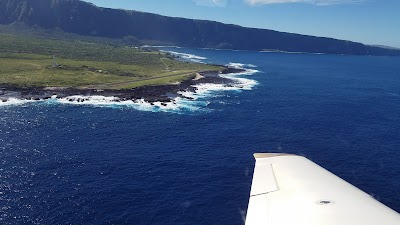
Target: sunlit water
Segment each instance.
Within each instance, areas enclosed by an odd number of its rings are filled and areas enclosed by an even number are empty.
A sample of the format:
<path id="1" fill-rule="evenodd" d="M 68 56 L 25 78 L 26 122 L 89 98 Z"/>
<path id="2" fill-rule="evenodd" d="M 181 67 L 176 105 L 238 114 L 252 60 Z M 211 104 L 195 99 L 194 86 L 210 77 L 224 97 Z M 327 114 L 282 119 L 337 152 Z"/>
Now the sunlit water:
<path id="1" fill-rule="evenodd" d="M 56 100 L 37 102 L 23 102 L 16 100 L 0 106 L 0 224 L 116 224 L 241 225 L 246 212 L 254 163 L 251 153 L 273 151 L 304 155 L 360 188 L 399 212 L 400 210 L 400 59 L 392 57 L 348 56 L 223 51 L 176 48 L 163 48 L 163 50 L 186 54 L 187 59 L 220 64 L 239 63 L 234 65 L 258 71 L 229 76 L 238 80 L 236 87 L 200 86 L 198 93 L 182 93 L 196 100 L 177 99 L 178 103 L 167 107 L 150 105 L 145 102 L 110 104 L 99 96 L 84 104 L 72 104 L 68 101 Z"/>

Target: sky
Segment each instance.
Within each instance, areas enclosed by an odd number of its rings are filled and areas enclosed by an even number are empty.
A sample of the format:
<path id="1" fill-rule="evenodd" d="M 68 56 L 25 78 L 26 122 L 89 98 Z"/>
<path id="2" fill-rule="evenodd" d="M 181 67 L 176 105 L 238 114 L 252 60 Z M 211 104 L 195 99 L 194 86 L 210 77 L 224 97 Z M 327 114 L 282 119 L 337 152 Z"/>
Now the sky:
<path id="1" fill-rule="evenodd" d="M 159 14 L 167 16 L 209 20 L 249 27 L 272 29 L 280 31 L 341 39 L 359 42 L 366 44 L 390 46 L 400 48 L 400 0 L 84 0 L 102 7 L 135 10 Z"/>

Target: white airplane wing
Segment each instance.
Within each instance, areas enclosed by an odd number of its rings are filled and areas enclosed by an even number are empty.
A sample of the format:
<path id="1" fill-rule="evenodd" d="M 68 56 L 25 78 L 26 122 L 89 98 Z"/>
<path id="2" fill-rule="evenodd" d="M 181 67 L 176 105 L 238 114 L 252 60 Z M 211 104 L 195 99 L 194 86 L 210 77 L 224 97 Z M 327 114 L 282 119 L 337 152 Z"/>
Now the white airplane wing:
<path id="1" fill-rule="evenodd" d="M 379 202 L 369 195 L 309 160 L 303 157 L 294 155 L 280 154 L 259 153 L 255 155 L 256 161 L 249 203 L 246 220 L 246 225 L 381 225 L 400 225 L 400 214 L 391 209 Z"/>

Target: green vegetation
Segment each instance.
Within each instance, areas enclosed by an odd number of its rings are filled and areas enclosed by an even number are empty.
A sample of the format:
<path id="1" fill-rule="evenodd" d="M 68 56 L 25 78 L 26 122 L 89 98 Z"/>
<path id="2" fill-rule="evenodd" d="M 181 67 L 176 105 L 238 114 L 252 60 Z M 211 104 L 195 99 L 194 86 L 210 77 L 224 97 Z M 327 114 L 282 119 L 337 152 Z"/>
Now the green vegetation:
<path id="1" fill-rule="evenodd" d="M 0 84 L 14 85 L 22 87 L 38 86 L 43 87 L 63 87 L 109 89 L 121 89 L 132 88 L 145 85 L 153 85 L 168 84 L 192 78 L 198 72 L 207 70 L 221 70 L 221 67 L 177 61 L 169 55 L 164 53 L 117 44 L 75 39 L 44 39 L 36 37 L 11 34 L 0 34 Z M 53 54 L 56 58 L 56 66 L 53 65 Z"/>

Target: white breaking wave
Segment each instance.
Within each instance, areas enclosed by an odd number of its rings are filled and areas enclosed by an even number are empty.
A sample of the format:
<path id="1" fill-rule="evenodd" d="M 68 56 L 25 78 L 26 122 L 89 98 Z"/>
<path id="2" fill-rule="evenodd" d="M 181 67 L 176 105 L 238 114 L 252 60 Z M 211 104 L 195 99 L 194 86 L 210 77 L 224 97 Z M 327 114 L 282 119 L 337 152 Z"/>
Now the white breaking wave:
<path id="1" fill-rule="evenodd" d="M 89 105 L 87 104 L 94 105 L 103 105 L 119 103 L 119 98 L 115 97 L 97 96 L 89 96 L 77 95 L 73 95 L 75 96 L 70 96 L 63 98 L 56 99 L 57 102 L 65 104 L 85 105 Z"/>
<path id="2" fill-rule="evenodd" d="M 141 111 L 162 112 L 185 111 L 183 110 L 194 111 L 200 109 L 199 104 L 195 102 L 190 102 L 182 98 L 178 97 L 171 100 L 171 102 L 148 102 L 143 99 L 131 100 L 122 100 L 117 97 L 93 96 L 86 96 L 77 95 L 73 96 L 69 96 L 64 98 L 56 99 L 56 102 L 64 104 L 83 105 L 90 105 L 100 107 L 130 107 Z"/>
<path id="3" fill-rule="evenodd" d="M 239 69 L 243 69 L 245 65 L 246 64 L 238 63 L 233 63 L 231 62 L 226 65 L 227 66 L 233 68 Z"/>
<path id="4" fill-rule="evenodd" d="M 235 86 L 241 90 L 250 90 L 255 86 L 259 83 L 258 82 L 254 80 L 246 78 L 241 77 L 241 76 L 245 76 L 252 75 L 259 72 L 261 72 L 255 69 L 249 69 L 245 67 L 247 67 L 256 68 L 257 66 L 251 64 L 233 63 L 231 62 L 226 66 L 244 70 L 243 72 L 233 73 L 221 75 L 219 76 L 229 79 L 233 80 L 235 83 L 234 87 Z"/>
<path id="5" fill-rule="evenodd" d="M 63 104 L 82 105 L 89 105 L 97 107 L 124 107 L 133 108 L 137 110 L 143 111 L 156 112 L 172 112 L 195 111 L 201 110 L 209 104 L 207 102 L 195 101 L 180 97 L 173 98 L 170 102 L 148 102 L 143 99 L 131 100 L 122 100 L 117 97 L 93 96 L 84 96 L 77 95 L 73 96 L 69 96 L 64 98 L 56 99 L 55 98 L 55 102 Z"/>
<path id="6" fill-rule="evenodd" d="M 259 83 L 254 80 L 246 78 L 240 77 L 246 75 L 251 75 L 260 71 L 253 69 L 246 69 L 245 66 L 252 67 L 257 67 L 253 65 L 249 65 L 238 63 L 230 63 L 226 66 L 238 69 L 242 69 L 245 71 L 237 73 L 220 74 L 221 77 L 232 80 L 233 82 L 229 84 L 202 83 L 194 86 L 197 90 L 194 92 L 185 91 L 183 92 L 177 92 L 185 97 L 190 98 L 194 100 L 198 100 L 215 96 L 215 94 L 219 92 L 232 91 L 253 90 L 251 89 Z"/>
<path id="7" fill-rule="evenodd" d="M 165 45 L 167 46 L 161 45 L 144 45 L 140 47 L 145 48 L 175 48 L 179 49 L 183 47 L 175 46 L 169 46 Z"/>
<path id="8" fill-rule="evenodd" d="M 161 50 L 160 51 L 165 53 L 169 53 L 173 55 L 184 59 L 187 60 L 194 62 L 200 63 L 204 63 L 204 61 L 202 61 L 208 58 L 200 56 L 199 56 L 191 54 L 185 53 L 181 53 L 173 51 L 169 51 Z"/>
<path id="9" fill-rule="evenodd" d="M 8 98 L 6 102 L 0 101 L 0 106 L 4 106 L 17 105 L 22 105 L 28 103 L 36 102 L 36 100 L 29 100 L 13 98 Z"/>
<path id="10" fill-rule="evenodd" d="M 319 55 L 324 55 L 328 53 L 319 53 L 303 52 L 297 52 L 281 51 L 265 50 L 259 51 L 261 53 L 276 53 L 291 54 L 304 54 Z"/>
<path id="11" fill-rule="evenodd" d="M 247 73 L 250 71 L 253 71 L 260 72 L 256 70 L 246 69 L 246 67 L 254 68 L 258 67 L 252 64 L 248 64 L 236 63 L 231 62 L 226 65 L 226 66 L 237 69 L 241 69 L 246 70 L 246 74 Z"/>

